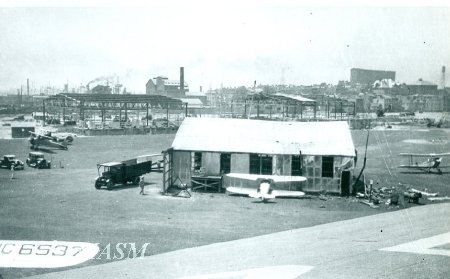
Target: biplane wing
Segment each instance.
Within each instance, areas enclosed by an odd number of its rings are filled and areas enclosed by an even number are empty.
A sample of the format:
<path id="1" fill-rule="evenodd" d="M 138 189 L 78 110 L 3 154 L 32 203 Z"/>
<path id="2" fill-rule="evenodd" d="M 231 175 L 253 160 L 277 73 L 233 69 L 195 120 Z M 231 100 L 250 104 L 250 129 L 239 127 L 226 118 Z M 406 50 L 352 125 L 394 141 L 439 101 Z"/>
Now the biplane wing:
<path id="1" fill-rule="evenodd" d="M 234 173 L 230 173 L 226 175 L 229 177 L 234 178 L 235 178 L 251 180 L 255 181 L 260 180 L 270 180 L 275 183 L 282 182 L 302 182 L 307 180 L 306 177 L 300 176 L 293 176 L 273 175 L 266 175 L 252 174 Z"/>
<path id="2" fill-rule="evenodd" d="M 296 176 L 290 176 L 268 175 L 242 174 L 227 174 L 228 177 L 258 181 L 259 185 L 257 189 L 253 188 L 239 187 L 226 187 L 227 192 L 235 194 L 246 195 L 253 198 L 260 198 L 263 202 L 269 199 L 280 197 L 301 197 L 305 195 L 305 193 L 301 191 L 277 190 L 272 188 L 276 183 L 285 182 L 299 182 L 306 181 L 306 177 Z"/>
<path id="3" fill-rule="evenodd" d="M 450 153 L 400 153 L 400 156 L 404 156 L 421 157 L 439 157 L 450 156 Z"/>
<path id="4" fill-rule="evenodd" d="M 305 193 L 301 191 L 277 190 L 267 191 L 268 192 L 264 195 L 260 189 L 247 188 L 243 187 L 228 187 L 226 188 L 227 192 L 234 194 L 245 195 L 254 198 L 261 198 L 264 196 L 265 199 L 271 199 L 281 197 L 287 197 L 298 198 L 302 197 L 306 194 Z"/>

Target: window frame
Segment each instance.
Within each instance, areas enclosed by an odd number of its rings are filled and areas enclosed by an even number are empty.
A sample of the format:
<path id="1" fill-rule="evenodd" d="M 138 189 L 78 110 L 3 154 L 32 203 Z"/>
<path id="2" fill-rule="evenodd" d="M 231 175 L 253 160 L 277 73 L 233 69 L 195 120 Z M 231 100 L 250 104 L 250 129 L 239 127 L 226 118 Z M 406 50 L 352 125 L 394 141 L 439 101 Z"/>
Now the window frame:
<path id="1" fill-rule="evenodd" d="M 322 170 L 321 177 L 326 178 L 333 178 L 334 176 L 334 157 L 332 156 L 322 156 Z"/>

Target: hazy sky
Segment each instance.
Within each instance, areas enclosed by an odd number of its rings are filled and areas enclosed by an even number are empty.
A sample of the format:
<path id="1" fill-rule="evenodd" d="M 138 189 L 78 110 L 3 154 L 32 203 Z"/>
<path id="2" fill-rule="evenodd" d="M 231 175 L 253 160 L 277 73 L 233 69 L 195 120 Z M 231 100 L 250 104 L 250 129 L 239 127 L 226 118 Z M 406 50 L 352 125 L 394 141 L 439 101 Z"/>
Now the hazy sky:
<path id="1" fill-rule="evenodd" d="M 254 79 L 259 84 L 310 84 L 324 82 L 336 84 L 338 80 L 350 80 L 350 68 L 355 67 L 396 71 L 398 82 L 412 82 L 420 78 L 439 83 L 441 67 L 445 65 L 450 69 L 450 7 L 331 7 L 321 6 L 307 7 L 286 2 L 266 1 L 261 6 L 257 0 L 240 6 L 239 1 L 212 5 L 207 2 L 182 2 L 170 1 L 169 4 L 149 5 L 142 7 L 36 7 L 0 7 L 0 90 L 20 87 L 28 77 L 34 86 L 53 85 L 59 87 L 68 82 L 70 87 L 79 86 L 101 76 L 117 75 L 127 89 L 139 93 L 144 93 L 147 80 L 158 75 L 165 75 L 172 79 L 179 79 L 179 66 L 185 66 L 185 79 L 189 83 L 191 91 L 198 91 L 200 84 L 205 89 L 239 85 L 252 86 Z"/>

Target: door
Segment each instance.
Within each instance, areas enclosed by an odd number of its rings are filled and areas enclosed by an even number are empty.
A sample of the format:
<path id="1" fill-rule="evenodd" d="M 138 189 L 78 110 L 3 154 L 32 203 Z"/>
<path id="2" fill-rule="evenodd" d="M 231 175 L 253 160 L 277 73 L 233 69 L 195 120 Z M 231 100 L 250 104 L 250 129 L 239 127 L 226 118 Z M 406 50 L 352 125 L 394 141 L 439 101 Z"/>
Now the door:
<path id="1" fill-rule="evenodd" d="M 344 196 L 349 196 L 350 192 L 350 184 L 351 172 L 348 170 L 343 170 L 341 176 L 341 195 Z"/>

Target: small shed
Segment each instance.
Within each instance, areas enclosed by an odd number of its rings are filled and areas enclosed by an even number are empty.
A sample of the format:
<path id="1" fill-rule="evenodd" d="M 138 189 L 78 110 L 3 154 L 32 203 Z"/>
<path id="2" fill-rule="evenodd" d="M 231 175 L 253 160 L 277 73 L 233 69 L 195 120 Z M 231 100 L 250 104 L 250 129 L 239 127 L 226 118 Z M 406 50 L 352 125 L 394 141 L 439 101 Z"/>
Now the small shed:
<path id="1" fill-rule="evenodd" d="M 231 173 L 295 176 L 304 176 L 308 180 L 302 184 L 302 190 L 308 192 L 320 192 L 324 191 L 344 195 L 350 193 L 352 175 L 356 153 L 348 124 L 344 121 L 314 122 L 288 122 L 257 120 L 218 118 L 185 118 L 177 133 L 170 149 L 165 152 L 166 168 L 164 178 L 164 187 L 179 183 L 190 185 L 201 180 L 207 184 L 210 177 L 212 181 L 220 180 L 222 187 L 227 187 L 227 181 L 221 179 L 224 174 Z"/>
<path id="2" fill-rule="evenodd" d="M 26 126 L 22 127 L 21 127 L 13 126 L 15 127 L 11 127 L 11 137 L 14 138 L 26 138 L 30 136 L 30 132 L 35 132 L 35 127 Z"/>

